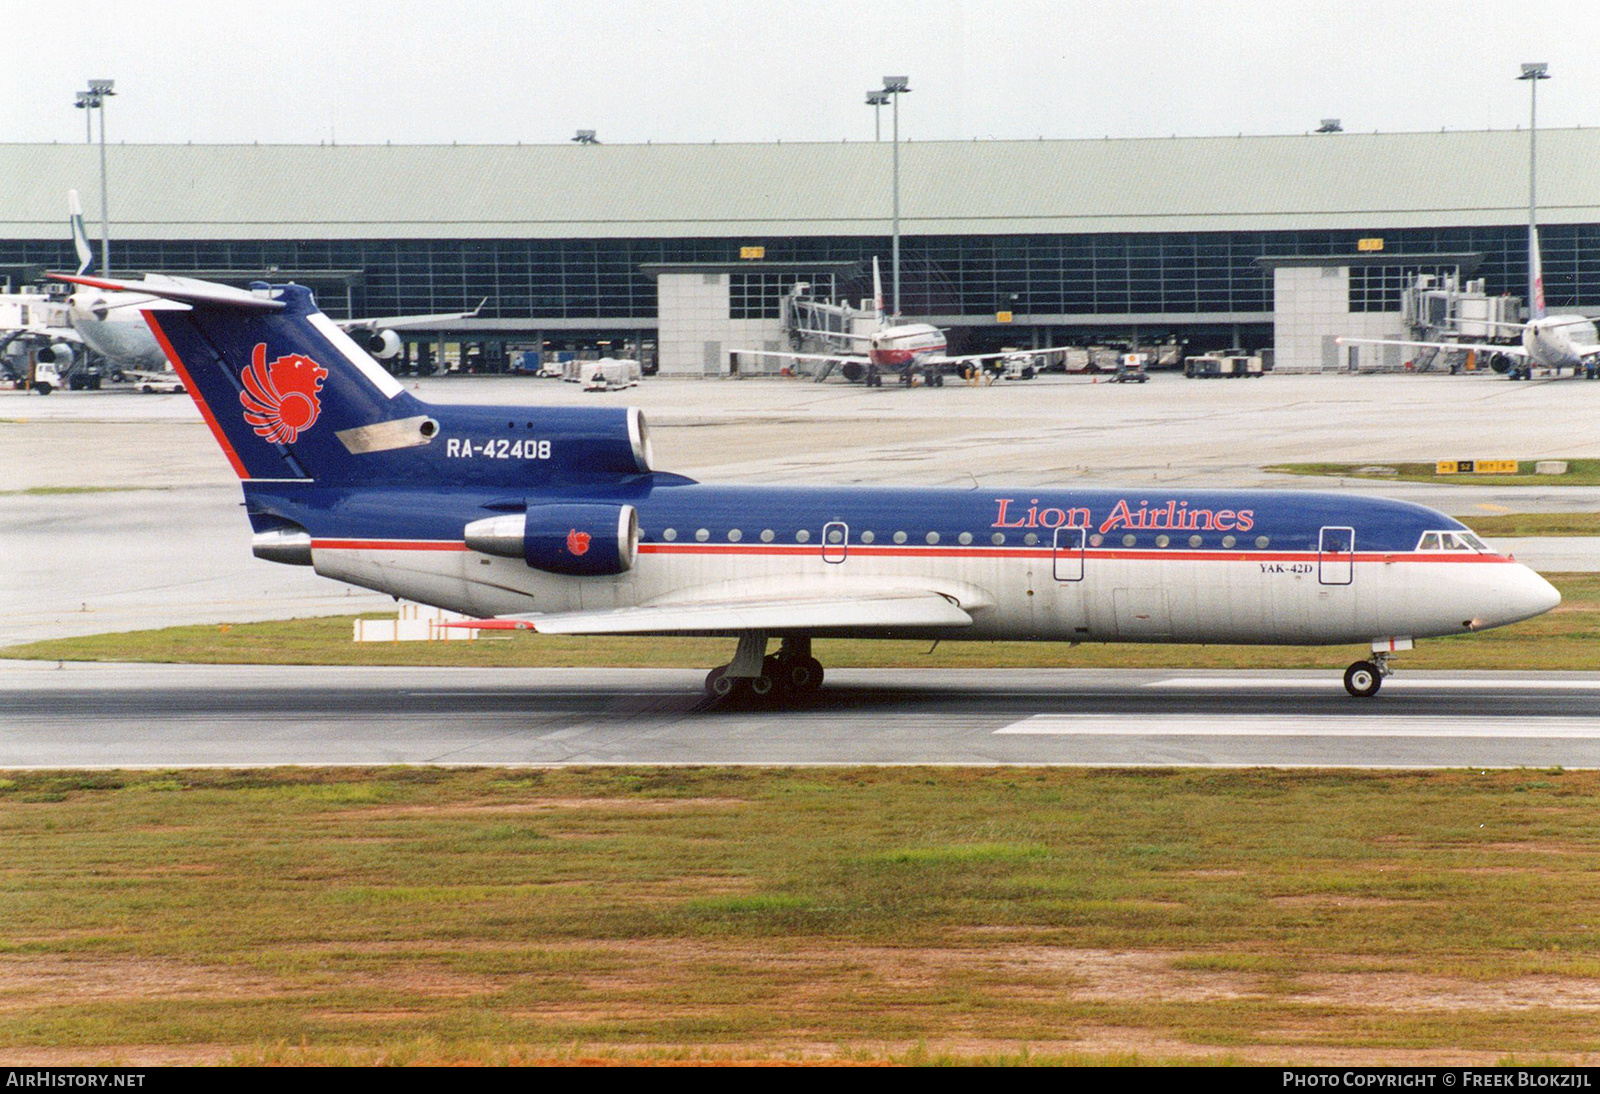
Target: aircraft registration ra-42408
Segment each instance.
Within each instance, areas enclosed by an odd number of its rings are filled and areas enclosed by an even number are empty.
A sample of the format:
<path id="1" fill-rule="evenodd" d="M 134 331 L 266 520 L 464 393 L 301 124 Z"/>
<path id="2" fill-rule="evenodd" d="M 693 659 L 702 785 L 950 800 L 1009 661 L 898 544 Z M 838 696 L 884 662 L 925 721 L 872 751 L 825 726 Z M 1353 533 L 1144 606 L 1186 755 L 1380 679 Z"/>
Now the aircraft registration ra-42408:
<path id="1" fill-rule="evenodd" d="M 817 689 L 824 674 L 811 645 L 819 637 L 1313 645 L 1361 643 L 1373 652 L 1349 666 L 1344 685 L 1355 696 L 1376 694 L 1394 653 L 1416 640 L 1506 625 L 1554 608 L 1560 594 L 1536 573 L 1489 548 L 1459 521 L 1414 503 L 1287 490 L 976 489 L 713 485 L 653 469 L 645 419 L 637 409 L 432 405 L 410 394 L 295 286 L 140 286 L 188 307 L 145 313 L 241 482 L 258 557 L 312 567 L 323 576 L 482 618 L 476 624 L 560 634 L 715 635 L 738 640 L 732 661 L 710 671 L 705 687 L 714 696 L 780 699 Z M 111 290 L 121 283 L 66 277 Z"/>

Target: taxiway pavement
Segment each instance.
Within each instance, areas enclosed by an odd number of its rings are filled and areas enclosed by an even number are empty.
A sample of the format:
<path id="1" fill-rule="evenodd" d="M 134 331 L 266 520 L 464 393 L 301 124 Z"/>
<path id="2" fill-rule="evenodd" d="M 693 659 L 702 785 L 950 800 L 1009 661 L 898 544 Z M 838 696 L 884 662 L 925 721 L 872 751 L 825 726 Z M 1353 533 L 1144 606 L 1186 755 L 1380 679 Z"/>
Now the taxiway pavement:
<path id="1" fill-rule="evenodd" d="M 702 698 L 698 671 L 635 669 L 452 669 L 66 664 L 0 661 L 0 768 L 297 765 L 882 764 L 1359 767 L 1600 767 L 1600 673 L 1398 673 L 1373 700 L 1349 698 L 1335 672 L 1228 672 L 1180 670 L 836 670 L 816 696 L 781 710 L 709 706 Z"/>

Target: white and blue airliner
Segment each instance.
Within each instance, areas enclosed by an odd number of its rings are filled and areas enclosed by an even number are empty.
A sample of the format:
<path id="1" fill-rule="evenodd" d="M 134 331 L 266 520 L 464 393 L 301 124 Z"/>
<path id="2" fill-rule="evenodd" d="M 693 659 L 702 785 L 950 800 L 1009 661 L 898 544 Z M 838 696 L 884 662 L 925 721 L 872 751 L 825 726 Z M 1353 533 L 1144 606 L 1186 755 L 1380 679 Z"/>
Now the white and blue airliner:
<path id="1" fill-rule="evenodd" d="M 712 696 L 782 697 L 817 689 L 824 675 L 811 647 L 817 637 L 1324 645 L 1358 643 L 1371 650 L 1344 673 L 1351 695 L 1375 695 L 1395 653 L 1422 639 L 1502 626 L 1549 611 L 1561 598 L 1549 583 L 1441 513 L 1410 503 L 1314 492 L 1131 488 L 974 490 L 708 484 L 654 469 L 647 425 L 638 409 L 434 405 L 414 397 L 323 313 L 303 286 L 258 284 L 247 291 L 192 281 L 166 286 L 69 276 L 64 279 L 109 290 L 137 289 L 187 306 L 148 310 L 145 316 L 241 481 L 257 555 L 367 588 L 478 617 L 488 625 L 557 634 L 710 635 L 737 639 L 733 659 L 708 674 Z"/>

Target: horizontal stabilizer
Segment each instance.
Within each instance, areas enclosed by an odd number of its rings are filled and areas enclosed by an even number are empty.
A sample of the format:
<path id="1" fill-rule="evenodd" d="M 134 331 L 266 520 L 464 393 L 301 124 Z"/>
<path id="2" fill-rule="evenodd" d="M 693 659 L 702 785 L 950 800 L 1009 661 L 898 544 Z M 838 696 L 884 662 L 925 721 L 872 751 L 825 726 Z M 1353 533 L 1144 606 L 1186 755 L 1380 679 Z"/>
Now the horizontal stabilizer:
<path id="1" fill-rule="evenodd" d="M 513 615 L 489 622 L 491 629 L 528 629 L 551 634 L 721 634 L 745 631 L 823 631 L 961 627 L 971 626 L 972 617 L 951 599 L 930 590 L 888 590 L 877 596 L 821 596 L 766 599 L 755 597 L 681 602 L 588 612 Z M 485 628 L 484 621 L 458 624 Z"/>
<path id="2" fill-rule="evenodd" d="M 276 311 L 283 309 L 284 303 L 248 291 L 213 283 L 181 278 L 149 277 L 139 281 L 76 276 L 72 274 L 50 273 L 51 278 L 104 290 L 139 293 L 196 306 Z"/>

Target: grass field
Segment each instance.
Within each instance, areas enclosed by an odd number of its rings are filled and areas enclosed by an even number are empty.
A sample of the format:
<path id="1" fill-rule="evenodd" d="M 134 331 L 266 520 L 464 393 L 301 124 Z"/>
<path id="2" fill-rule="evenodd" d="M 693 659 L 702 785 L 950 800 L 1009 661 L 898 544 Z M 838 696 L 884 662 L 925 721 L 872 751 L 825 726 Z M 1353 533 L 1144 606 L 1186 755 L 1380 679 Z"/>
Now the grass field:
<path id="1" fill-rule="evenodd" d="M 1018 769 L 466 769 L 0 773 L 0 1063 L 460 1064 L 644 1062 L 1459 1064 L 1592 1062 L 1600 1052 L 1599 771 L 1373 772 Z M 251 663 L 697 666 L 727 659 L 728 641 L 563 638 L 526 634 L 472 643 L 353 644 L 344 618 L 101 635 L 1 650 L 3 657 Z M 818 642 L 828 665 L 1344 666 L 1358 650 L 1000 644 Z M 1552 575 L 1565 600 L 1557 611 L 1508 629 L 1422 643 L 1401 668 L 1600 668 L 1600 575 Z"/>
<path id="2" fill-rule="evenodd" d="M 843 1060 L 870 1062 L 1463 1062 L 1592 1060 L 1600 1047 L 1598 774 L 1555 771 L 1380 773 L 887 769 L 391 770 L 11 774 L 0 780 L 0 826 L 7 851 L 0 873 L 0 1062 L 488 1063 L 572 1059 Z"/>
<path id="3" fill-rule="evenodd" d="M 1600 459 L 1568 459 L 1568 473 L 1561 475 L 1539 475 L 1534 473 L 1535 460 L 1518 460 L 1521 473 L 1514 475 L 1438 475 L 1433 462 L 1293 463 L 1266 467 L 1267 471 L 1301 475 L 1427 482 L 1444 484 L 1483 485 L 1593 486 L 1600 483 Z M 1382 466 L 1383 471 L 1368 470 Z"/>
<path id="4" fill-rule="evenodd" d="M 1573 512 L 1548 514 L 1522 513 L 1472 515 L 1462 520 L 1482 536 L 1497 537 L 1578 536 L 1600 536 L 1600 512 Z"/>
<path id="5" fill-rule="evenodd" d="M 191 626 L 46 641 L 0 649 L 0 657 L 50 660 L 369 665 L 710 667 L 729 659 L 732 643 L 719 639 L 569 637 L 513 632 L 472 642 L 354 643 L 351 616 L 263 623 Z M 818 640 L 814 650 L 825 665 L 836 667 L 1052 667 L 1324 668 L 1342 669 L 1363 652 L 1361 647 L 1288 647 L 1104 645 L 1008 642 L 944 642 L 931 651 L 929 642 Z M 1476 634 L 1422 642 L 1398 661 L 1404 669 L 1600 669 L 1600 574 L 1547 575 L 1563 594 L 1563 603 L 1552 612 L 1517 625 Z"/>

